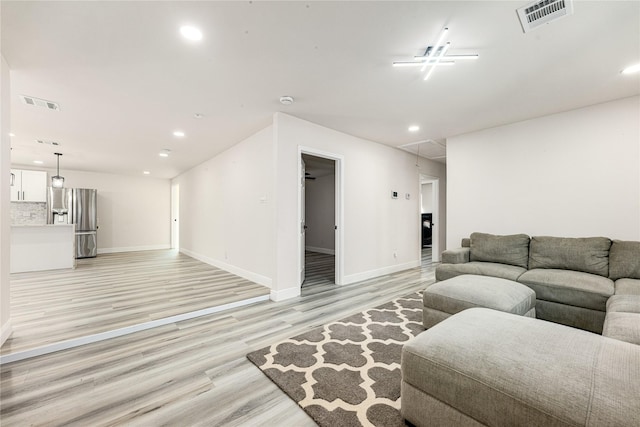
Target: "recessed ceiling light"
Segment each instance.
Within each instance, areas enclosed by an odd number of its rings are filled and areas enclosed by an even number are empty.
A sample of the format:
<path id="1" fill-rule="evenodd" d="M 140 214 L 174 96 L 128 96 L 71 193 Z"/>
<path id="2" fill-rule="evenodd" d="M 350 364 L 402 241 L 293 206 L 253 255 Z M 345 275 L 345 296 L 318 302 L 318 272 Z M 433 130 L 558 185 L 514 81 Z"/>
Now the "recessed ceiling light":
<path id="1" fill-rule="evenodd" d="M 280 98 L 280 102 L 284 105 L 289 105 L 293 104 L 294 100 L 293 97 L 289 96 L 283 96 L 281 97 Z"/>
<path id="2" fill-rule="evenodd" d="M 160 157 L 169 157 L 170 151 L 169 149 L 163 149 L 159 154 Z"/>
<path id="3" fill-rule="evenodd" d="M 39 160 L 34 160 L 33 162 L 34 164 L 38 164 L 40 165 L 44 163 L 43 161 Z"/>
<path id="4" fill-rule="evenodd" d="M 191 26 L 187 25 L 180 27 L 180 32 L 182 36 L 188 40 L 193 41 L 200 41 L 203 37 L 202 33 L 198 28 Z"/>
<path id="5" fill-rule="evenodd" d="M 150 173 L 150 171 L 143 171 L 144 176 L 145 175 L 149 175 Z"/>
<path id="6" fill-rule="evenodd" d="M 185 133 L 183 131 L 177 130 L 173 132 L 173 135 L 177 137 L 184 137 L 185 135 Z"/>
<path id="7" fill-rule="evenodd" d="M 15 135 L 16 134 L 12 133 L 7 134 L 11 137 L 15 137 Z"/>
<path id="8" fill-rule="evenodd" d="M 199 113 L 195 113 L 194 116 L 195 119 L 202 119 L 204 117 L 203 114 Z"/>
<path id="9" fill-rule="evenodd" d="M 622 72 L 622 74 L 631 74 L 635 73 L 640 72 L 640 63 L 638 63 L 625 68 Z"/>
<path id="10" fill-rule="evenodd" d="M 408 131 L 413 132 L 419 131 L 420 127 L 416 125 L 411 125 L 413 126 L 409 126 Z"/>

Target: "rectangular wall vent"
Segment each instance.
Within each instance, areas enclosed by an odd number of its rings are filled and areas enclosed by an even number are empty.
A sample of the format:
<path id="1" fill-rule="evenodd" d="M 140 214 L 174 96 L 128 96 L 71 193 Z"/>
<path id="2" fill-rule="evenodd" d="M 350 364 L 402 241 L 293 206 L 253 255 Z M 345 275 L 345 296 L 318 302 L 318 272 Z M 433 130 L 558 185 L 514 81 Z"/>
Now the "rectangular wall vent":
<path id="1" fill-rule="evenodd" d="M 563 17 L 573 14 L 573 0 L 540 0 L 528 4 L 521 8 L 516 9 L 524 32 L 526 33 L 538 27 Z"/>
<path id="2" fill-rule="evenodd" d="M 20 95 L 23 102 L 28 105 L 43 107 L 49 109 L 49 110 L 60 111 L 60 106 L 55 102 L 24 95 Z"/>

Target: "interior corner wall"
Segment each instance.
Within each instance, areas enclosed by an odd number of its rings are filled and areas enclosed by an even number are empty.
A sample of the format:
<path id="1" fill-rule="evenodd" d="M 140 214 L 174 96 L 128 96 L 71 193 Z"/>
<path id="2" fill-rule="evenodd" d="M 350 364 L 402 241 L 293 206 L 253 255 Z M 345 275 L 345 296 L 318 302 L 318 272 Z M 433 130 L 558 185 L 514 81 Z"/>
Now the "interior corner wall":
<path id="1" fill-rule="evenodd" d="M 459 247 L 461 239 L 476 231 L 500 234 L 525 233 L 531 235 L 544 235 L 574 237 L 601 236 L 625 240 L 640 240 L 640 97 L 636 96 L 450 138 L 447 142 L 448 206 L 448 247 Z"/>
<path id="2" fill-rule="evenodd" d="M 352 136 L 281 113 L 277 113 L 274 120 L 276 140 L 276 161 L 278 174 L 276 178 L 277 197 L 277 282 L 278 290 L 299 288 L 299 275 L 297 263 L 299 240 L 298 213 L 298 186 L 299 146 L 305 147 L 342 156 L 344 173 L 343 179 L 344 221 L 342 225 L 343 233 L 344 284 L 350 283 L 417 266 L 421 263 L 419 258 L 420 238 L 419 174 L 424 172 L 416 166 L 415 156 L 394 148 Z M 440 169 L 435 168 L 428 174 L 445 179 L 444 175 L 439 175 Z M 391 191 L 398 191 L 398 199 L 392 199 Z M 425 160 L 425 165 L 433 163 Z"/>
<path id="3" fill-rule="evenodd" d="M 335 252 L 335 174 L 331 174 L 318 177 L 314 180 L 307 180 L 306 184 L 305 209 L 305 218 L 307 227 L 306 236 L 306 246 L 308 250 L 331 254 Z"/>
<path id="4" fill-rule="evenodd" d="M 65 188 L 97 188 L 98 246 L 98 253 L 107 253 L 143 250 L 166 249 L 170 248 L 171 211 L 170 206 L 170 180 L 155 178 L 148 176 L 132 176 L 68 170 L 61 169 L 61 173 L 65 178 Z M 49 174 L 56 171 L 50 169 Z"/>
<path id="5" fill-rule="evenodd" d="M 274 200 L 273 185 L 275 172 L 273 162 L 273 126 L 270 125 L 236 145 L 173 179 L 171 184 L 179 186 L 180 250 L 188 255 L 260 284 L 271 287 L 274 271 Z"/>
<path id="6" fill-rule="evenodd" d="M 10 196 L 9 190 L 10 164 L 11 153 L 10 146 L 10 75 L 9 66 L 4 57 L 0 55 L 0 143 L 0 217 L 0 345 L 2 345 L 12 332 L 10 309 Z"/>

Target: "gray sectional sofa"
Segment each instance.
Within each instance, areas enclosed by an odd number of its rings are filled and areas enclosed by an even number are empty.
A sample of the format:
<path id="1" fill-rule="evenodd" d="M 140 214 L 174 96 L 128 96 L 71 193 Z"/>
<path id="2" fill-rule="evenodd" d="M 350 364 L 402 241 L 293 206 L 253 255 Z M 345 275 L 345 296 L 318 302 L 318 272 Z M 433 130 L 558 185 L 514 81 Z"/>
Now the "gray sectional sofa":
<path id="1" fill-rule="evenodd" d="M 473 233 L 469 239 L 463 239 L 461 248 L 445 251 L 442 256 L 442 263 L 436 269 L 436 280 L 440 281 L 464 274 L 472 274 L 505 278 L 524 284 L 536 292 L 536 317 L 597 333 L 602 333 L 607 313 L 607 303 L 613 295 L 636 295 L 626 299 L 640 302 L 640 242 L 612 240 L 602 237 L 574 238 L 540 236 L 531 238 L 524 234 L 502 236 L 483 233 Z M 625 315 L 615 314 L 615 325 L 609 329 L 620 329 L 622 323 L 637 321 L 640 326 L 640 314 L 635 307 L 630 309 L 627 301 Z"/>
<path id="2" fill-rule="evenodd" d="M 478 294 L 477 289 L 465 294 L 465 287 L 480 286 L 484 300 L 472 299 L 483 307 L 492 307 L 496 304 L 483 304 L 492 282 L 478 276 L 490 276 L 510 280 L 525 285 L 535 292 L 535 314 L 541 321 L 511 310 L 482 308 L 468 308 L 462 311 L 452 310 L 427 325 L 433 325 L 406 344 L 402 350 L 401 414 L 415 426 L 640 426 L 640 242 L 618 241 L 600 237 L 588 238 L 530 237 L 524 234 L 505 236 L 473 233 L 469 239 L 464 239 L 462 248 L 445 251 L 440 265 L 435 269 L 438 282 L 469 274 L 440 285 L 447 299 L 465 300 L 465 296 Z M 495 292 L 504 292 L 496 285 Z"/>

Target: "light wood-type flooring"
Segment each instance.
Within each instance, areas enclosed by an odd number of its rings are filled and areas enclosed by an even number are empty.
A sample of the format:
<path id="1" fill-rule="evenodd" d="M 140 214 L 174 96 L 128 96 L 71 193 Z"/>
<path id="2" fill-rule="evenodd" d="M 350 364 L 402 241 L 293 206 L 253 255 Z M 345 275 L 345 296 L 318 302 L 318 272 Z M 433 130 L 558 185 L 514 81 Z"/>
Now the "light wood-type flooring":
<path id="1" fill-rule="evenodd" d="M 78 260 L 76 269 L 11 274 L 11 315 L 14 332 L 0 350 L 2 355 L 40 347 L 50 344 L 156 320 L 261 296 L 268 297 L 269 289 L 214 267 L 172 250 L 160 250 L 109 254 L 102 254 L 95 258 Z"/>
<path id="2" fill-rule="evenodd" d="M 2 365 L 0 376 L 0 423 L 3 427 L 33 425 L 105 426 L 110 425 L 155 426 L 313 426 L 313 421 L 290 399 L 244 357 L 247 353 L 316 327 L 424 288 L 434 280 L 434 269 L 428 261 L 421 267 L 345 286 L 314 282 L 309 276 L 300 297 L 277 303 L 268 301 L 194 319 L 170 324 L 134 334 L 30 359 Z"/>

